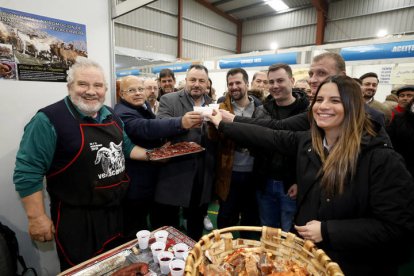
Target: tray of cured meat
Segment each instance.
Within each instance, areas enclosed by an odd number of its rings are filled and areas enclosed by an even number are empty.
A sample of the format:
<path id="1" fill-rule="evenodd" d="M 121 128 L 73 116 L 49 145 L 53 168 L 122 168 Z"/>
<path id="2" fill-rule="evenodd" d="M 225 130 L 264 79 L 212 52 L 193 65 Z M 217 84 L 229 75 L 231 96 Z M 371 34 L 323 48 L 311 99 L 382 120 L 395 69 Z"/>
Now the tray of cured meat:
<path id="1" fill-rule="evenodd" d="M 165 146 L 146 152 L 149 156 L 149 160 L 155 161 L 158 160 L 168 159 L 174 157 L 175 157 L 192 154 L 204 151 L 205 149 L 198 144 L 194 142 L 178 142 L 178 143 Z"/>
<path id="2" fill-rule="evenodd" d="M 150 249 L 140 250 L 136 239 L 100 255 L 90 260 L 76 266 L 59 274 L 59 276 L 117 276 L 121 275 L 162 276 L 166 276 L 160 272 L 159 265 L 155 263 Z M 160 230 L 165 230 L 168 232 L 168 236 L 166 244 L 166 250 L 171 251 L 173 246 L 178 243 L 186 243 L 191 249 L 194 245 L 195 241 L 171 226 L 165 226 L 153 231 L 152 236 L 149 241 L 149 245 L 156 241 L 153 235 L 154 232 Z"/>

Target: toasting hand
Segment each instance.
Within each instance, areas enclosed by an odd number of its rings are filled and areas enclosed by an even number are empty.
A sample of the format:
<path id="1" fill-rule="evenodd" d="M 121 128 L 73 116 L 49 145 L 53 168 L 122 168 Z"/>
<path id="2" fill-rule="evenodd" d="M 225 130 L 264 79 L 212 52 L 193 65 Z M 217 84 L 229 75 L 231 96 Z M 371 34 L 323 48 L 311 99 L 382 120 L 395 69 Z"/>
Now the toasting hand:
<path id="1" fill-rule="evenodd" d="M 185 114 L 182 118 L 182 123 L 181 121 L 182 128 L 186 129 L 197 128 L 195 127 L 200 127 L 203 121 L 203 118 L 200 112 L 191 111 L 186 113 Z"/>
<path id="2" fill-rule="evenodd" d="M 217 129 L 218 127 L 218 126 L 223 119 L 221 112 L 221 110 L 215 109 L 214 109 L 212 113 L 212 115 L 207 115 L 207 116 L 210 120 L 210 122 L 214 124 Z"/>

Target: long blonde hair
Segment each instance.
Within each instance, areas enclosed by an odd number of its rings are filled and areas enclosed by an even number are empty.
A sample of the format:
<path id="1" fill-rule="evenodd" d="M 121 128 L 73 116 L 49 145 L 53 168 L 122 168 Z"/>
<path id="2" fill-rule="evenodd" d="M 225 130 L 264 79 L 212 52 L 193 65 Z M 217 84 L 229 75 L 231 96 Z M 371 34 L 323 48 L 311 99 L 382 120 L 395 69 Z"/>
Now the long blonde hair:
<path id="1" fill-rule="evenodd" d="M 311 124 L 311 130 L 312 144 L 313 148 L 320 158 L 322 162 L 322 166 L 319 175 L 321 178 L 321 186 L 329 197 L 343 192 L 346 181 L 351 179 L 355 175 L 361 144 L 362 136 L 364 132 L 372 136 L 376 135 L 371 122 L 366 114 L 360 85 L 351 78 L 346 76 L 338 75 L 329 78 L 319 86 L 309 112 Z M 323 141 L 325 135 L 324 130 L 318 127 L 314 119 L 312 109 L 320 89 L 325 83 L 336 83 L 344 109 L 344 119 L 341 126 L 341 134 L 329 154 L 324 150 Z"/>

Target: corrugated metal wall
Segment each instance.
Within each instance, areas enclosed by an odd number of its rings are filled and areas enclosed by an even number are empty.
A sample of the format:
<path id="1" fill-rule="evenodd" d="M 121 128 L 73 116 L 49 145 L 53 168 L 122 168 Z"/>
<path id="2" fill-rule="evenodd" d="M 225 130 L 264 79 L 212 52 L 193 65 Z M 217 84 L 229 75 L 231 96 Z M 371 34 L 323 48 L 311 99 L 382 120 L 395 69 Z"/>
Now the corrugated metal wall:
<path id="1" fill-rule="evenodd" d="M 386 29 L 389 34 L 401 34 L 414 32 L 414 0 L 366 0 L 362 1 L 358 0 L 350 0 L 346 1 L 333 2 L 329 7 L 327 25 L 325 33 L 325 43 L 345 41 L 361 39 L 375 38 L 379 29 Z"/>
<path id="2" fill-rule="evenodd" d="M 346 41 L 373 38 L 380 28 L 386 28 L 390 34 L 414 34 L 414 0 L 344 0 L 331 2 L 327 17 L 327 24 L 325 32 L 325 43 Z M 178 0 L 159 0 L 137 10 L 116 19 L 115 26 L 115 45 L 130 48 L 177 56 L 177 26 Z M 234 54 L 236 49 L 237 35 L 237 25 L 192 0 L 183 0 L 183 32 L 182 57 L 193 59 L 207 59 L 214 57 Z M 277 42 L 280 48 L 298 47 L 315 44 L 316 30 L 316 11 L 314 7 L 307 7 L 273 16 L 243 21 L 242 53 L 269 50 L 272 42 Z"/>
<path id="3" fill-rule="evenodd" d="M 192 0 L 183 0 L 183 57 L 193 58 L 197 59 L 206 58 L 217 56 L 217 52 L 222 55 L 234 54 L 235 50 L 237 37 L 236 36 L 237 30 L 236 25 L 219 15 L 205 8 Z"/>
<path id="4" fill-rule="evenodd" d="M 125 47 L 135 49 L 143 50 L 172 55 L 176 56 L 177 50 L 177 5 L 175 5 L 175 1 L 157 1 L 120 17 L 115 20 L 115 26 L 114 30 L 115 36 L 115 46 Z"/>
<path id="5" fill-rule="evenodd" d="M 284 48 L 309 45 L 314 44 L 316 32 L 316 13 L 314 8 L 307 8 L 298 10 L 270 17 L 243 22 L 242 52 L 270 50 L 270 44 L 274 42 L 278 43 L 279 48 Z"/>
<path id="6" fill-rule="evenodd" d="M 177 54 L 177 27 L 178 1 L 174 0 L 159 0 L 139 9 L 131 12 L 116 19 L 114 29 L 116 46 L 131 48 L 176 56 Z M 183 0 L 183 39 L 182 58 L 204 59 L 221 55 L 225 55 L 234 54 L 236 45 L 236 37 L 237 29 L 235 24 L 218 15 L 192 0 Z"/>

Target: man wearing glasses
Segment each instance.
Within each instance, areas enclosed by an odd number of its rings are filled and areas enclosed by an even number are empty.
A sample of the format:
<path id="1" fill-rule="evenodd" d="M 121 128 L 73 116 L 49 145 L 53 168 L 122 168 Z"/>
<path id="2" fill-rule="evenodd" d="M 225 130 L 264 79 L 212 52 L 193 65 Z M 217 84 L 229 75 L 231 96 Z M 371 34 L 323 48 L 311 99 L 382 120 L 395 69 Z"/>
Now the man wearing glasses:
<path id="1" fill-rule="evenodd" d="M 151 108 L 150 102 L 147 100 L 146 87 L 154 85 L 152 80 L 148 80 L 135 76 L 127 76 L 122 79 L 120 84 L 121 92 L 121 101 L 115 107 L 115 113 L 124 121 L 125 131 L 133 143 L 138 144 L 150 149 L 162 146 L 165 142 L 165 138 L 185 133 L 191 128 L 201 123 L 201 117 L 198 113 L 192 112 L 187 112 L 182 116 L 171 118 L 157 119 Z M 153 218 L 158 215 L 154 213 L 154 204 L 153 200 L 160 164 L 155 162 L 147 162 L 132 160 L 126 160 L 126 169 L 127 173 L 130 178 L 130 185 L 126 197 L 123 201 L 124 227 L 124 234 L 129 239 L 135 238 L 135 234 L 138 230 L 145 229 L 149 229 L 147 222 L 148 214 L 150 217 L 151 224 L 155 225 Z"/>

